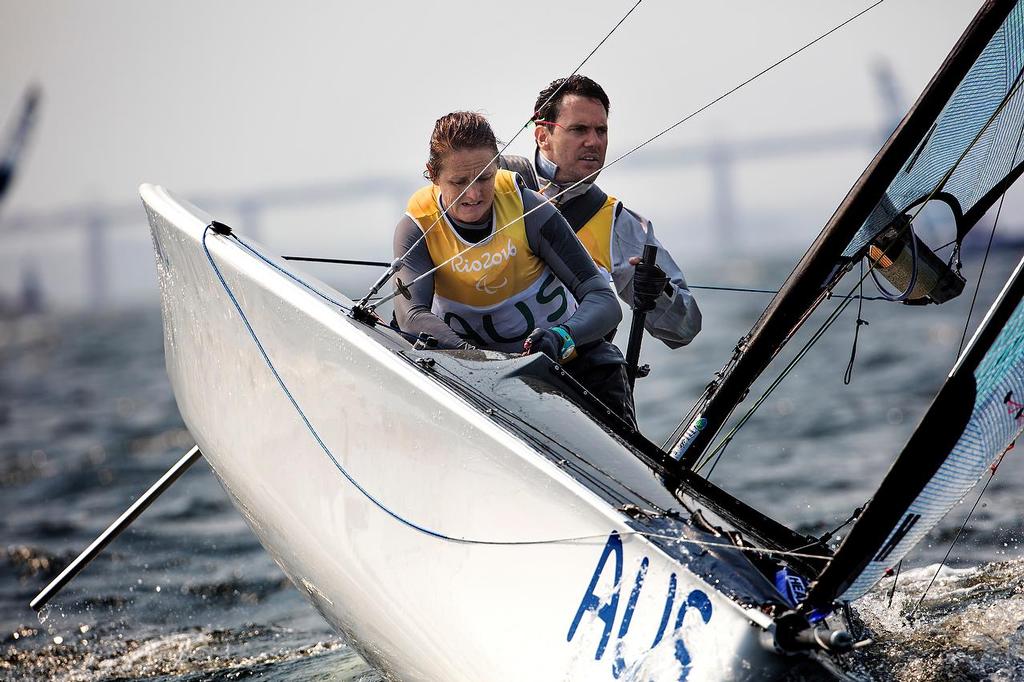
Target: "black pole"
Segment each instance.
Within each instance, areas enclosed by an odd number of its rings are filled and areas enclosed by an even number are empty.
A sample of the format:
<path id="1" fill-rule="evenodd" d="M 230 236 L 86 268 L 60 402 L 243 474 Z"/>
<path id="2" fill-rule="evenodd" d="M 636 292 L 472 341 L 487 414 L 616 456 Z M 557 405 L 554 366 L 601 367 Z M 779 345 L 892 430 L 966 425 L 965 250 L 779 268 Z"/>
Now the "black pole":
<path id="1" fill-rule="evenodd" d="M 634 309 L 628 342 L 626 358 L 628 378 L 631 390 L 635 383 L 646 315 L 646 311 Z M 655 264 L 658 250 L 657 246 L 650 244 L 645 244 L 641 263 Z"/>
<path id="2" fill-rule="evenodd" d="M 388 262 L 357 260 L 313 257 L 291 256 L 285 255 L 281 259 L 292 261 L 314 262 L 336 264 L 359 265 L 383 267 L 388 267 L 392 264 Z"/>
<path id="3" fill-rule="evenodd" d="M 125 529 L 196 461 L 203 456 L 198 445 L 194 446 L 116 520 L 30 602 L 30 607 L 38 611 L 68 583 L 112 541 Z"/>

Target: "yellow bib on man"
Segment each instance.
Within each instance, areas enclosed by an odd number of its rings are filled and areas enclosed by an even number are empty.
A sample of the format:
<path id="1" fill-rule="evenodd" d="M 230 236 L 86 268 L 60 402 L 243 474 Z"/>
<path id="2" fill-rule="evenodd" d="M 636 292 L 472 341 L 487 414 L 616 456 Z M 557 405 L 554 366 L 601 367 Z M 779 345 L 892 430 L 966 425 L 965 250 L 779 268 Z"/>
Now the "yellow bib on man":
<path id="1" fill-rule="evenodd" d="M 461 336 L 474 345 L 508 352 L 521 351 L 523 341 L 535 327 L 548 328 L 566 321 L 576 309 L 575 300 L 542 260 L 531 251 L 527 240 L 523 200 L 515 174 L 500 169 L 496 174 L 493 214 L 493 235 L 476 244 L 464 240 L 456 231 L 443 213 L 439 191 L 435 184 L 422 188 L 413 195 L 408 204 L 407 212 L 425 234 L 425 242 L 434 265 L 445 263 L 434 274 L 434 295 L 432 311 Z"/>
<path id="2" fill-rule="evenodd" d="M 595 215 L 588 220 L 576 233 L 581 242 L 604 275 L 610 280 L 612 270 L 611 237 L 618 200 L 609 195 L 602 206 Z"/>

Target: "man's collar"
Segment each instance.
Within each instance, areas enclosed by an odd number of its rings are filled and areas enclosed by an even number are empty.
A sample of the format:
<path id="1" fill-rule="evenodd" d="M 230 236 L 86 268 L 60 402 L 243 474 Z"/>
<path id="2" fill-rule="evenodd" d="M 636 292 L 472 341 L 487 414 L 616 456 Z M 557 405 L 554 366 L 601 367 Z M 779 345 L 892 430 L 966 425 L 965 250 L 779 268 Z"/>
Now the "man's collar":
<path id="1" fill-rule="evenodd" d="M 558 196 L 554 201 L 556 205 L 561 205 L 584 194 L 593 186 L 593 182 L 582 182 L 575 186 L 572 182 L 562 184 L 555 181 L 558 169 L 556 164 L 542 154 L 538 147 L 535 151 L 534 163 L 541 186 L 541 193 L 548 199 Z"/>
<path id="2" fill-rule="evenodd" d="M 553 161 L 546 158 L 541 152 L 538 147 L 535 151 L 535 165 L 538 176 L 552 182 L 557 175 L 558 167 Z"/>

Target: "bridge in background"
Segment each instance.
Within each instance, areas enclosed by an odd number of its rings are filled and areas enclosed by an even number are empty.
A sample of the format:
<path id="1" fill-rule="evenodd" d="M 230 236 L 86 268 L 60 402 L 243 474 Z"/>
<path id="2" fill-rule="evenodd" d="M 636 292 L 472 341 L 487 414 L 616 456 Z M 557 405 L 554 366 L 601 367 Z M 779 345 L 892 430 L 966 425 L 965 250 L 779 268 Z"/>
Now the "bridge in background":
<path id="1" fill-rule="evenodd" d="M 874 74 L 883 110 L 882 123 L 877 129 L 840 129 L 808 134 L 710 140 L 702 144 L 653 147 L 622 162 L 634 170 L 701 168 L 710 176 L 711 223 L 717 238 L 727 245 L 738 243 L 739 196 L 735 188 L 736 167 L 745 163 L 878 147 L 896 125 L 902 109 L 891 71 L 884 65 L 878 65 Z M 187 198 L 203 209 L 219 215 L 234 215 L 248 234 L 259 240 L 265 217 L 270 211 L 336 206 L 357 200 L 382 199 L 401 207 L 417 183 L 386 176 L 377 176 L 344 181 L 216 195 L 194 195 Z M 71 205 L 52 211 L 0 215 L 0 240 L 22 234 L 61 230 L 80 230 L 86 235 L 83 254 L 86 276 L 87 299 L 93 308 L 105 307 L 110 299 L 110 254 L 108 232 L 121 227 L 139 225 L 141 212 L 137 202 L 122 205 L 94 204 Z"/>

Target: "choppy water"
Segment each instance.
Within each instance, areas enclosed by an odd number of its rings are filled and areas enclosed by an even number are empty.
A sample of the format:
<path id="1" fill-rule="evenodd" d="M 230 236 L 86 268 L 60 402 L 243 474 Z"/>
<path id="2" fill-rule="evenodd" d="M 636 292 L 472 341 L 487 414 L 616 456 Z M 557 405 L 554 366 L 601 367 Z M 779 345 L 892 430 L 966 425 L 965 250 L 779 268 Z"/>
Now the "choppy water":
<path id="1" fill-rule="evenodd" d="M 39 620 L 27 605 L 32 596 L 192 444 L 180 421 L 164 371 L 160 319 L 156 308 L 101 316 L 65 315 L 0 322 L 0 678 L 92 680 L 134 679 L 191 680 L 248 678 L 367 681 L 382 679 L 337 639 L 262 550 L 204 464 L 194 467 L 66 590 Z M 819 532 L 838 525 L 871 494 L 953 363 L 971 292 L 943 307 L 921 309 L 867 302 L 852 385 L 842 385 L 857 311 L 852 307 L 730 447 L 712 479 L 764 511 L 804 531 Z M 858 613 L 876 645 L 856 656 L 856 667 L 865 678 L 879 680 L 1024 679 L 1024 614 L 1020 455 L 1011 451 L 920 608 L 916 605 L 979 491 L 972 492 L 907 561 L 889 607 L 890 578 L 860 603 Z M 663 440 L 768 301 L 764 296 L 699 292 L 706 329 L 690 348 L 672 352 L 648 342 L 644 356 L 655 372 L 637 386 L 642 427 L 653 440 Z M 790 264 L 736 260 L 690 269 L 691 282 L 773 286 L 782 281 Z M 1013 263 L 1009 254 L 990 262 L 975 318 L 979 319 Z M 972 280 L 979 264 L 969 260 L 965 271 Z"/>

